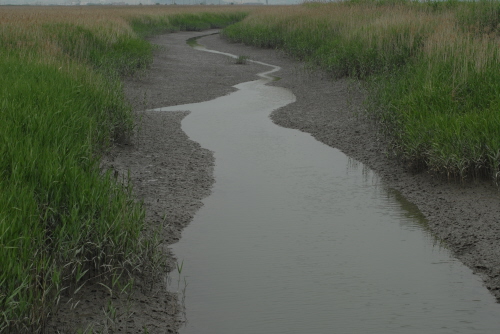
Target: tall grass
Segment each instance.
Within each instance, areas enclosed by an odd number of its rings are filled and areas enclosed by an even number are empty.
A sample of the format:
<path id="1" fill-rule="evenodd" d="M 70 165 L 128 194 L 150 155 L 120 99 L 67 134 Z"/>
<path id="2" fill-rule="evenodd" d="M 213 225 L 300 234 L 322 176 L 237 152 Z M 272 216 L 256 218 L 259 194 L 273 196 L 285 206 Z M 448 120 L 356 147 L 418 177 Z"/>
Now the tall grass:
<path id="1" fill-rule="evenodd" d="M 210 13 L 197 13 L 208 8 L 160 9 L 134 7 L 120 8 L 78 8 L 10 7 L 0 11 L 0 203 L 0 333 L 37 333 L 43 331 L 47 316 L 57 311 L 58 301 L 62 293 L 73 295 L 90 279 L 107 284 L 109 279 L 141 265 L 141 257 L 150 243 L 140 233 L 145 228 L 143 207 L 133 199 L 131 188 L 99 168 L 100 158 L 111 144 L 130 134 L 133 128 L 131 109 L 125 102 L 120 78 L 147 67 L 152 59 L 152 46 L 140 37 L 160 30 L 199 29 L 227 24 L 242 18 L 244 14 L 217 9 Z"/>
<path id="2" fill-rule="evenodd" d="M 144 15 L 139 17 L 135 17 L 130 20 L 131 25 L 135 32 L 144 37 L 147 37 L 151 35 L 181 30 L 188 31 L 198 31 L 210 29 L 216 29 L 224 27 L 242 20 L 248 14 L 244 12 L 227 12 L 211 13 L 203 12 L 198 14 L 188 13 L 183 13 L 167 16 L 160 16 Z"/>
<path id="3" fill-rule="evenodd" d="M 263 47 L 280 48 L 293 56 L 321 67 L 336 77 L 349 76 L 366 80 L 370 84 L 372 109 L 381 121 L 386 132 L 391 137 L 393 150 L 411 165 L 459 178 L 489 176 L 496 180 L 500 177 L 499 102 L 500 93 L 498 44 L 500 1 L 461 2 L 455 1 L 417 2 L 400 0 L 388 1 L 357 0 L 338 3 L 308 3 L 301 6 L 276 8 L 253 12 L 244 21 L 224 29 L 224 35 L 229 39 Z"/>

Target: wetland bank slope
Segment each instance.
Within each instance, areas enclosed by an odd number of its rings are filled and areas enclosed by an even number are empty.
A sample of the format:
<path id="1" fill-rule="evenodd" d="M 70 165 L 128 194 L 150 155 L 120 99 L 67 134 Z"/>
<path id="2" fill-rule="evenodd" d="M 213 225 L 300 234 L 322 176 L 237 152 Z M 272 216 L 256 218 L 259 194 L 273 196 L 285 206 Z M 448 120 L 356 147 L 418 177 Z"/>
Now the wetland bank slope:
<path id="1" fill-rule="evenodd" d="M 482 278 L 486 286 L 496 298 L 500 299 L 500 227 L 499 223 L 500 211 L 500 195 L 497 187 L 489 181 L 476 180 L 462 183 L 448 180 L 441 176 L 426 172 L 414 172 L 405 164 L 388 153 L 389 140 L 381 134 L 379 124 L 364 112 L 365 92 L 356 81 L 344 80 L 332 80 L 330 75 L 324 72 L 307 70 L 302 63 L 291 60 L 282 53 L 272 50 L 264 50 L 239 44 L 230 44 L 214 36 L 203 39 L 199 42 L 210 48 L 229 53 L 247 55 L 251 58 L 280 66 L 282 70 L 278 74 L 282 79 L 271 84 L 290 89 L 297 98 L 296 102 L 274 111 L 271 117 L 276 124 L 310 133 L 318 140 L 330 146 L 337 148 L 350 157 L 363 163 L 380 175 L 388 186 L 398 191 L 409 201 L 415 204 L 426 218 L 430 231 L 450 249 L 463 262 Z"/>
<path id="2" fill-rule="evenodd" d="M 422 3 L 403 1 L 346 1 L 339 3 L 312 3 L 297 7 L 269 9 L 251 15 L 243 21 L 224 29 L 223 35 L 230 40 L 266 48 L 278 49 L 318 70 L 289 82 L 286 76 L 275 84 L 290 88 L 297 97 L 297 102 L 273 113 L 271 117 L 277 124 L 311 133 L 317 139 L 364 163 L 383 177 L 386 183 L 418 206 L 427 219 L 430 230 L 452 250 L 458 258 L 484 279 L 485 284 L 498 299 L 500 295 L 499 224 L 499 198 L 498 187 L 500 141 L 500 116 L 498 109 L 500 87 L 495 77 L 499 72 L 500 60 L 497 46 L 499 1 L 487 1 L 467 3 L 451 1 Z M 233 53 L 252 56 L 252 52 L 241 49 Z"/>
<path id="3" fill-rule="evenodd" d="M 500 294 L 498 206 L 499 200 L 498 189 L 488 182 L 476 181 L 464 183 L 449 182 L 426 172 L 413 173 L 403 164 L 387 155 L 388 140 L 380 134 L 379 125 L 363 113 L 366 92 L 354 80 L 332 80 L 331 72 L 314 71 L 274 50 L 257 49 L 238 44 L 230 44 L 215 36 L 202 38 L 201 43 L 212 49 L 224 51 L 281 66 L 280 80 L 271 84 L 289 88 L 297 97 L 297 102 L 274 112 L 271 119 L 278 124 L 311 133 L 317 139 L 362 162 L 382 176 L 386 184 L 402 193 L 407 199 L 416 204 L 428 220 L 429 229 L 439 238 L 465 263 L 483 278 L 486 285 L 498 299 Z M 144 201 L 147 222 L 158 229 L 163 248 L 179 239 L 182 231 L 202 204 L 201 199 L 209 194 L 213 183 L 212 170 L 214 162 L 212 154 L 187 138 L 179 125 L 188 112 L 162 113 L 143 111 L 151 108 L 205 101 L 233 91 L 234 84 L 255 79 L 255 74 L 263 70 L 256 64 L 238 65 L 224 57 L 198 52 L 185 44 L 185 39 L 205 33 L 177 33 L 155 37 L 152 41 L 164 48 L 156 50 L 153 67 L 141 76 L 125 80 L 125 92 L 136 112 L 137 131 L 133 139 L 127 142 L 120 140 L 103 163 L 116 175 L 130 181 L 134 186 L 135 196 Z M 137 282 L 134 292 L 126 293 L 123 300 L 103 286 L 98 285 L 86 286 L 80 291 L 81 301 L 61 300 L 59 314 L 51 319 L 46 329 L 53 332 L 68 333 L 84 328 L 97 330 L 103 328 L 125 332 L 176 332 L 179 324 L 176 296 L 163 290 L 163 284 L 151 286 L 146 279 Z M 46 59 L 54 73 L 63 73 L 52 53 L 57 49 L 49 48 L 47 52 L 52 56 Z M 85 27 L 93 23 L 80 15 L 78 23 Z M 87 29 L 79 29 L 65 31 L 91 36 Z M 64 25 L 43 32 L 48 34 L 69 27 Z M 122 13 L 118 14 L 119 27 L 123 25 Z M 80 86 L 75 86 L 71 93 L 78 95 Z M 172 268 L 176 261 L 170 257 L 168 265 Z M 137 222 L 142 221 L 141 212 L 137 210 Z M 71 288 L 76 291 L 78 278 Z M 58 52 L 65 52 L 72 49 L 61 48 Z M 51 311 L 52 305 L 41 305 Z M 44 310 L 34 310 L 39 316 Z M 6 35 L 9 43 L 15 40 Z M 127 196 L 123 203 L 131 203 Z M 66 36 L 60 35 L 61 44 Z M 37 209 L 49 208 L 44 204 Z M 124 64 L 134 67 L 137 63 Z M 25 30 L 14 30 L 22 34 Z"/>

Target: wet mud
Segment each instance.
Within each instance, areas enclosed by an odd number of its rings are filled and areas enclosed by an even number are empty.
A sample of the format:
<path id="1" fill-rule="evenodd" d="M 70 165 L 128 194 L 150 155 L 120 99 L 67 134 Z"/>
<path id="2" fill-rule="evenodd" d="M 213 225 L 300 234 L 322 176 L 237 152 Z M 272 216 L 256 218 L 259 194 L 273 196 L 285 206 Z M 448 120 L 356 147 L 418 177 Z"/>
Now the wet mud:
<path id="1" fill-rule="evenodd" d="M 280 66 L 282 70 L 276 74 L 280 79 L 270 84 L 290 89 L 297 98 L 296 102 L 273 112 L 271 118 L 276 124 L 310 133 L 318 140 L 341 151 L 368 166 L 382 177 L 385 183 L 416 205 L 428 221 L 429 229 L 451 249 L 458 258 L 483 278 L 485 285 L 496 297 L 500 299 L 500 196 L 495 185 L 481 181 L 462 183 L 453 182 L 425 173 L 413 173 L 387 153 L 387 141 L 379 134 L 376 122 L 365 115 L 363 102 L 365 95 L 360 84 L 347 80 L 332 81 L 325 73 L 314 71 L 274 50 L 265 50 L 225 42 L 217 34 L 200 39 L 199 43 L 209 48 Z M 208 195 L 213 184 L 213 155 L 188 138 L 181 129 L 181 121 L 189 113 L 185 111 L 164 113 L 144 110 L 210 100 L 234 91 L 233 85 L 254 79 L 263 68 L 257 64 L 238 65 L 233 59 L 195 50 L 186 44 L 186 39 L 207 33 L 183 33 L 156 36 L 151 42 L 160 46 L 151 69 L 143 75 L 125 80 L 125 92 L 137 112 L 137 133 L 130 143 L 115 147 L 105 160 L 105 165 L 121 176 L 129 173 L 137 198 L 144 201 L 149 225 L 162 227 L 162 236 L 167 253 L 169 245 L 179 240 L 182 231 L 202 204 L 201 200 Z M 146 327 L 150 333 L 176 333 L 180 327 L 179 307 L 176 295 L 167 291 L 162 280 L 146 290 L 139 279 L 134 292 L 123 298 L 111 296 L 100 286 L 86 286 L 79 296 L 81 301 L 74 310 L 64 303 L 58 315 L 52 319 L 48 327 L 50 333 L 72 333 L 92 325 L 96 328 L 110 328 L 109 332 L 132 333 L 143 333 Z M 111 322 L 103 310 L 111 298 L 117 306 L 119 316 Z M 174 268 L 176 259 L 170 254 L 168 266 Z"/>

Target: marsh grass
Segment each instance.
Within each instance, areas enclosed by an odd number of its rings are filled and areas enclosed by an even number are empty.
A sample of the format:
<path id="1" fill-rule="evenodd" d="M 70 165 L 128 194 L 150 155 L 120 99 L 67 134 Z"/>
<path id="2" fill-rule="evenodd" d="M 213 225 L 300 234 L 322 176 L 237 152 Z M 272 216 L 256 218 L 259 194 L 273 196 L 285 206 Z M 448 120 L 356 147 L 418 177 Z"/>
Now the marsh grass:
<path id="1" fill-rule="evenodd" d="M 224 29 L 223 35 L 231 40 L 263 47 L 282 49 L 292 56 L 325 70 L 336 78 L 347 77 L 362 79 L 370 86 L 370 111 L 378 117 L 386 134 L 392 138 L 392 150 L 410 165 L 418 169 L 429 169 L 452 178 L 490 177 L 496 180 L 500 174 L 499 100 L 500 92 L 499 25 L 500 1 L 461 2 L 455 1 L 442 1 L 430 2 L 357 0 L 338 3 L 307 3 L 301 6 L 268 8 L 254 12 L 241 22 Z"/>
<path id="2" fill-rule="evenodd" d="M 0 333 L 41 333 L 44 329 L 48 315 L 56 313 L 61 295 L 68 296 L 73 308 L 79 304 L 74 298 L 86 282 L 99 283 L 111 290 L 125 292 L 132 282 L 133 272 L 152 273 L 158 270 L 162 261 L 157 238 L 145 225 L 142 205 L 134 200 L 130 182 L 116 179 L 111 172 L 100 170 L 100 158 L 112 144 L 129 136 L 135 126 L 130 106 L 125 102 L 120 78 L 146 68 L 152 60 L 152 46 L 141 37 L 158 32 L 223 26 L 242 18 L 245 14 L 219 8 L 209 13 L 198 13 L 202 8 L 167 9 L 128 7 L 71 8 L 67 7 L 5 7 L 0 13 L 0 150 Z M 113 320 L 113 310 L 111 304 L 108 313 Z"/>

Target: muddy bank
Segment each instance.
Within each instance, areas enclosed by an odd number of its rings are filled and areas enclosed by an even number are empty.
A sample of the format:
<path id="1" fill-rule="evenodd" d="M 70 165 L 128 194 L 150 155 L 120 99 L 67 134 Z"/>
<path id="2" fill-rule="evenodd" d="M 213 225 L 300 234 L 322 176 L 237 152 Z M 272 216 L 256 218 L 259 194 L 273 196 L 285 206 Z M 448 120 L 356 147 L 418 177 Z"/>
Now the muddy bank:
<path id="1" fill-rule="evenodd" d="M 263 50 L 225 42 L 217 35 L 201 38 L 200 43 L 212 49 L 245 56 L 282 67 L 281 71 L 275 74 L 281 79 L 271 84 L 291 89 L 298 101 L 272 113 L 272 120 L 280 125 L 311 133 L 318 140 L 335 147 L 379 173 L 388 185 L 416 204 L 428 220 L 429 228 L 436 236 L 444 241 L 457 257 L 483 277 L 485 285 L 500 299 L 500 228 L 498 224 L 500 198 L 497 188 L 487 183 L 478 182 L 465 184 L 452 183 L 425 173 L 413 174 L 395 160 L 387 157 L 385 139 L 379 136 L 376 123 L 363 114 L 363 92 L 357 83 L 346 80 L 332 81 L 322 73 L 308 70 L 302 65 L 273 50 Z M 115 147 L 105 162 L 120 177 L 130 176 L 137 198 L 144 201 L 149 226 L 160 229 L 163 249 L 168 253 L 167 246 L 179 240 L 182 231 L 202 204 L 201 200 L 208 195 L 214 181 L 212 174 L 214 163 L 213 155 L 188 138 L 181 129 L 181 121 L 189 112 L 174 112 L 164 113 L 144 110 L 181 104 L 206 101 L 234 91 L 233 85 L 256 79 L 255 74 L 263 70 L 256 64 L 238 65 L 233 59 L 192 49 L 184 41 L 189 38 L 203 33 L 177 33 L 155 37 L 152 42 L 162 47 L 156 53 L 152 69 L 138 77 L 126 80 L 125 90 L 137 113 L 137 133 L 130 143 Z M 93 327 L 97 329 L 109 328 L 109 332 L 132 333 L 143 333 L 145 327 L 151 333 L 176 333 L 180 325 L 179 314 L 181 310 L 175 295 L 166 291 L 165 276 L 150 286 L 149 281 L 138 278 L 133 292 L 121 298 L 109 295 L 103 286 L 86 286 L 77 297 L 81 300 L 74 310 L 64 300 L 62 309 L 49 325 L 48 333 L 73 333 L 79 328 Z M 117 315 L 111 320 L 107 306 L 111 299 Z M 167 266 L 175 268 L 175 258 L 169 253 Z"/>

